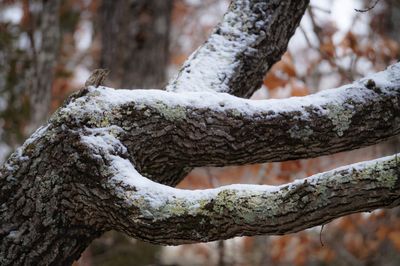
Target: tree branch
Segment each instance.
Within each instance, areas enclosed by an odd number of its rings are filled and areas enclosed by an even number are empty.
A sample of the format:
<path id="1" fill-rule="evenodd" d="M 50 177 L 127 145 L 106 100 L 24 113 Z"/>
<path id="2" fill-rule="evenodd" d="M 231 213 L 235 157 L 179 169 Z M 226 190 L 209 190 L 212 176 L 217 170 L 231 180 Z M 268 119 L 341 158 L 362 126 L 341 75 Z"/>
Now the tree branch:
<path id="1" fill-rule="evenodd" d="M 51 119 L 50 123 L 75 128 L 97 128 L 115 126 L 118 130 L 118 137 L 129 151 L 129 157 L 140 173 L 156 181 L 167 184 L 176 184 L 186 172 L 181 170 L 199 166 L 215 166 L 238 165 L 314 157 L 358 148 L 377 143 L 400 132 L 400 64 L 396 64 L 384 71 L 338 89 L 324 91 L 314 95 L 277 100 L 247 100 L 216 92 L 196 92 L 180 93 L 160 91 L 142 90 L 128 91 L 103 88 L 97 89 L 91 88 L 85 96 L 75 99 L 62 109 Z"/>
<path id="2" fill-rule="evenodd" d="M 108 222 L 112 227 L 134 237 L 155 243 L 173 245 L 188 243 L 211 241 L 245 235 L 250 236 L 262 234 L 285 234 L 295 232 L 326 223 L 334 219 L 348 214 L 365 211 L 371 211 L 377 208 L 394 207 L 400 203 L 400 164 L 396 155 L 344 167 L 279 186 L 253 185 L 236 185 L 226 186 L 215 189 L 189 191 L 173 188 L 152 182 L 138 173 L 128 160 L 114 155 L 106 156 L 109 167 L 109 188 L 114 191 L 114 202 L 120 202 L 114 206 L 115 212 L 108 216 L 113 218 Z"/>
<path id="3" fill-rule="evenodd" d="M 309 3 L 309 0 L 291 0 L 283 1 L 275 0 L 269 1 L 247 0 L 234 0 L 231 4 L 221 23 L 215 28 L 212 34 L 203 46 L 196 50 L 184 64 L 178 75 L 167 87 L 167 91 L 200 91 L 204 92 L 211 91 L 224 92 L 241 97 L 250 97 L 261 85 L 266 72 L 278 61 L 287 49 L 288 41 L 294 33 Z"/>

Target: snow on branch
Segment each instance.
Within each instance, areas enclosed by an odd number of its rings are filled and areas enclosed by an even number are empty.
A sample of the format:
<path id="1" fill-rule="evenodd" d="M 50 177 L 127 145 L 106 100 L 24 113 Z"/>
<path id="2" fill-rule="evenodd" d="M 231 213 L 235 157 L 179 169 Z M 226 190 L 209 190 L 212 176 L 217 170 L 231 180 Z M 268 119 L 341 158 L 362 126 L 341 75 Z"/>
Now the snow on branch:
<path id="1" fill-rule="evenodd" d="M 75 138 L 71 143 L 63 140 L 65 146 L 77 145 L 86 135 L 111 135 L 121 142 L 125 150 L 124 157 L 133 163 L 138 172 L 154 181 L 175 186 L 193 167 L 238 165 L 314 157 L 362 147 L 377 143 L 400 133 L 400 62 L 386 70 L 339 88 L 324 91 L 313 95 L 277 100 L 248 100 L 223 93 L 211 92 L 172 92 L 156 90 L 115 90 L 103 87 L 97 88 L 92 87 L 80 93 L 78 97 L 73 97 L 51 117 L 46 127 L 40 129 L 13 155 L 4 168 L 5 175 L 15 176 L 13 171 L 32 158 L 36 158 L 48 145 L 61 145 L 53 141 L 61 136 L 66 139 Z M 90 151 L 89 157 L 97 156 L 95 151 Z M 17 185 L 19 180 L 15 179 L 13 184 Z"/>
<path id="2" fill-rule="evenodd" d="M 324 224 L 336 218 L 355 212 L 370 211 L 379 208 L 397 206 L 400 202 L 400 159 L 396 158 L 400 154 L 371 161 L 354 164 L 279 186 L 255 185 L 233 185 L 220 187 L 215 189 L 197 190 L 192 191 L 173 188 L 153 182 L 139 174 L 128 160 L 115 156 L 110 156 L 112 174 L 109 182 L 115 190 L 116 202 L 123 201 L 120 207 L 126 209 L 123 216 L 115 218 L 119 214 L 112 215 L 114 228 L 122 231 L 134 237 L 160 244 L 174 245 L 188 243 L 211 241 L 245 235 L 249 236 L 263 234 L 285 234 Z"/>
<path id="3" fill-rule="evenodd" d="M 184 64 L 178 75 L 167 87 L 167 91 L 215 91 L 229 93 L 241 97 L 250 97 L 261 85 L 262 80 L 265 74 L 272 65 L 278 61 L 286 50 L 289 39 L 294 33 L 308 5 L 309 0 L 291 0 L 283 1 L 277 0 L 265 1 L 243 0 L 233 0 L 221 23 L 215 29 L 203 46 L 196 50 Z"/>
<path id="4" fill-rule="evenodd" d="M 57 113 L 51 121 L 72 126 L 91 128 L 103 128 L 116 127 L 121 140 L 128 148 L 132 160 L 136 162 L 135 166 L 142 170 L 149 165 L 156 167 L 165 167 L 165 161 L 180 163 L 188 167 L 203 166 L 222 166 L 313 157 L 370 145 L 400 133 L 400 62 L 381 72 L 336 89 L 327 90 L 309 96 L 275 100 L 248 100 L 223 93 L 211 92 L 171 92 L 155 90 L 115 90 L 108 88 L 90 88 L 85 96 L 75 99 Z"/>

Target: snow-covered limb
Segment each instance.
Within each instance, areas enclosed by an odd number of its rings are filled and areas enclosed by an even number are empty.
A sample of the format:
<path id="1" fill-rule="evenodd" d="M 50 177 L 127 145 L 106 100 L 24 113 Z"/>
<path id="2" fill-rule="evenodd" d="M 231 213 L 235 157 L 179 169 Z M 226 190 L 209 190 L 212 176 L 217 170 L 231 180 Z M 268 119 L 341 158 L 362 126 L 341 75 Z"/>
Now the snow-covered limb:
<path id="1" fill-rule="evenodd" d="M 162 203 L 162 189 L 139 196 L 137 187 L 125 183 L 124 177 L 135 178 L 147 187 L 148 180 L 132 174 L 137 172 L 154 181 L 165 184 L 177 184 L 193 166 L 240 164 L 309 157 L 365 146 L 399 133 L 400 101 L 400 64 L 395 64 L 387 70 L 345 87 L 305 97 L 280 100 L 252 101 L 216 92 L 193 92 L 182 93 L 159 91 L 117 91 L 106 88 L 90 88 L 76 95 L 49 120 L 48 125 L 38 130 L 8 161 L 0 171 L 0 256 L 4 265 L 34 264 L 39 260 L 63 262 L 58 264 L 68 264 L 75 260 L 89 243 L 106 230 L 116 229 L 149 241 L 174 244 L 227 238 L 231 236 L 267 233 L 281 234 L 303 229 L 353 212 L 398 205 L 398 165 L 391 158 L 371 170 L 362 172 L 343 169 L 342 174 L 351 180 L 347 183 L 340 182 L 344 177 L 332 179 L 332 183 L 318 183 L 314 186 L 327 195 L 318 194 L 311 182 L 289 186 L 286 195 L 282 186 L 275 192 L 264 192 L 250 185 L 248 194 L 241 188 L 238 198 L 237 189 L 214 190 L 214 201 L 203 202 L 197 210 L 203 213 L 184 215 L 188 206 L 177 198 Z M 152 213 L 156 211 L 152 199 L 158 199 L 160 212 L 180 214 L 172 219 L 154 218 Z M 195 199 L 202 200 L 211 195 L 207 192 L 187 192 Z M 274 200 L 283 204 L 274 206 L 274 210 L 283 212 L 271 217 L 272 210 L 268 206 Z M 40 250 L 32 248 L 39 240 L 41 244 Z M 172 195 L 177 191 L 163 186 Z M 328 205 L 314 206 L 325 201 Z M 200 226 L 202 235 L 195 226 Z"/>
<path id="2" fill-rule="evenodd" d="M 209 39 L 200 48 L 196 50 L 184 64 L 177 77 L 170 82 L 167 91 L 213 91 L 224 92 L 241 97 L 249 97 L 260 87 L 265 74 L 272 65 L 278 61 L 287 49 L 288 41 L 294 33 L 308 5 L 309 0 L 271 0 L 267 1 L 251 0 L 233 0 L 221 23 L 217 25 Z"/>
<path id="3" fill-rule="evenodd" d="M 0 187 L 0 250 L 3 265 L 19 265 L 27 261 L 35 263 L 39 260 L 62 261 L 61 265 L 69 265 L 92 240 L 107 230 L 116 229 L 147 241 L 165 244 L 177 244 L 228 238 L 236 235 L 282 234 L 296 231 L 328 222 L 333 219 L 351 213 L 399 205 L 399 164 L 397 156 L 386 157 L 379 160 L 346 167 L 295 182 L 277 187 L 265 186 L 237 185 L 202 191 L 182 191 L 153 182 L 139 174 L 130 155 L 131 151 L 120 140 L 122 129 L 114 125 L 104 128 L 90 128 L 83 126 L 58 124 L 53 120 L 49 125 L 40 129 L 15 153 L 1 170 Z M 30 253 L 32 241 L 41 243 L 40 249 Z M 12 247 L 12 252 L 6 252 Z"/>
<path id="4" fill-rule="evenodd" d="M 108 88 L 90 88 L 85 96 L 73 100 L 51 119 L 50 123 L 61 124 L 65 127 L 80 128 L 85 132 L 84 128 L 114 128 L 119 140 L 128 148 L 128 156 L 140 173 L 156 181 L 166 184 L 176 184 L 187 171 L 181 170 L 198 166 L 223 166 L 314 157 L 357 148 L 377 143 L 400 132 L 400 62 L 381 72 L 337 89 L 327 90 L 313 95 L 276 100 L 248 100 L 223 93 L 211 92 L 170 92 L 155 90 L 115 90 Z"/>
<path id="5" fill-rule="evenodd" d="M 352 213 L 373 210 L 377 208 L 393 207 L 400 205 L 400 159 L 400 154 L 371 161 L 347 166 L 279 186 L 251 185 L 232 185 L 213 189 L 189 191 L 173 188 L 153 182 L 141 176 L 127 160 L 112 155 L 111 162 L 111 184 L 115 189 L 116 202 L 121 202 L 119 206 L 114 206 L 119 210 L 112 215 L 109 222 L 113 228 L 138 238 L 160 244 L 178 244 L 210 241 L 244 235 L 273 234 L 285 234 L 324 224 L 336 218 Z M 122 214 L 119 209 L 125 209 Z"/>

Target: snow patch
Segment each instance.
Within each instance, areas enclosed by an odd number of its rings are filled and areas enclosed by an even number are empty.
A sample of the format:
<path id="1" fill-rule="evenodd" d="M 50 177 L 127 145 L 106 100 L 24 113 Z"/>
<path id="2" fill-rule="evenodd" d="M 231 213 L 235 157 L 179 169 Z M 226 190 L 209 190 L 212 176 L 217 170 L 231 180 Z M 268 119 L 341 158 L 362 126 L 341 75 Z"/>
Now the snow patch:
<path id="1" fill-rule="evenodd" d="M 134 167 L 129 160 L 116 156 L 111 155 L 113 168 L 116 174 L 111 181 L 115 184 L 127 185 L 135 188 L 133 193 L 128 193 L 124 190 L 122 195 L 127 196 L 127 200 L 132 201 L 144 199 L 149 203 L 151 207 L 156 209 L 166 205 L 169 202 L 180 200 L 192 204 L 191 207 L 198 207 L 198 202 L 208 200 L 217 197 L 218 193 L 225 191 L 232 190 L 236 192 L 238 196 L 242 195 L 244 196 L 250 193 L 271 193 L 279 190 L 279 186 L 277 186 L 242 184 L 237 184 L 219 187 L 219 188 L 200 190 L 191 190 L 179 189 L 160 184 L 152 181 L 142 176 Z"/>

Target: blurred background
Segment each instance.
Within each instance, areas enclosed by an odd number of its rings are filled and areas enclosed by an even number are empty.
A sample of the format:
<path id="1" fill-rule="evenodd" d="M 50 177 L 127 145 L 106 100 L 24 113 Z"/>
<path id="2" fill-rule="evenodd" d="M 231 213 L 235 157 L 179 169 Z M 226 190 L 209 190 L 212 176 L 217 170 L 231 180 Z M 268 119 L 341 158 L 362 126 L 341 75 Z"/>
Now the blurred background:
<path id="1" fill-rule="evenodd" d="M 170 77 L 174 76 L 190 53 L 205 41 L 212 29 L 221 19 L 229 4 L 227 0 L 130 0 L 124 1 L 95 0 L 0 0 L 0 163 L 57 109 L 69 94 L 82 87 L 91 70 L 98 68 L 109 68 L 111 72 L 105 85 L 117 88 L 163 88 Z M 173 247 L 155 246 L 135 240 L 115 232 L 109 232 L 93 242 L 74 265 L 84 266 L 105 265 L 400 265 L 400 208 L 351 215 L 334 221 L 326 225 L 284 236 L 264 236 L 235 238 L 230 240 Z M 291 42 L 287 52 L 265 77 L 263 86 L 252 98 L 259 99 L 301 96 L 346 84 L 367 74 L 382 70 L 400 58 L 400 0 L 313 0 Z M 398 137 L 378 145 L 359 150 L 312 159 L 236 167 L 195 169 L 178 187 L 182 188 L 208 188 L 234 183 L 281 184 L 343 165 L 400 152 L 400 142 Z"/>

